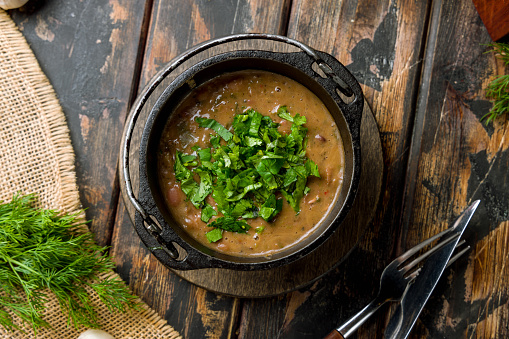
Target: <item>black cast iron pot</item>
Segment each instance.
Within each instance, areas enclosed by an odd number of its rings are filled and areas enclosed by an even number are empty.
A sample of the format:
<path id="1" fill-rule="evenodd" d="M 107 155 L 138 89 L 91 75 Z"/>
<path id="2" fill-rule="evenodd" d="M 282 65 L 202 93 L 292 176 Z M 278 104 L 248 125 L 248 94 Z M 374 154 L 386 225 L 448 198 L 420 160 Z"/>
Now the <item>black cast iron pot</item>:
<path id="1" fill-rule="evenodd" d="M 288 264 L 304 256 L 322 244 L 341 224 L 353 203 L 360 177 L 360 126 L 364 98 L 359 84 L 343 65 L 330 55 L 325 53 L 316 51 L 296 41 L 281 36 L 244 34 L 236 37 L 257 38 L 261 37 L 286 42 L 300 47 L 304 52 L 283 53 L 253 50 L 245 50 L 230 52 L 212 57 L 196 64 L 181 74 L 166 88 L 153 107 L 145 124 L 140 146 L 140 158 L 139 162 L 140 180 L 139 194 L 137 201 L 132 193 L 128 173 L 128 158 L 124 163 L 124 177 L 130 198 L 137 210 L 135 221 L 135 227 L 142 241 L 162 263 L 171 268 L 181 270 L 205 268 L 224 268 L 242 270 L 255 270 L 272 268 Z M 157 171 L 157 152 L 160 139 L 165 125 L 174 110 L 185 97 L 197 86 L 219 75 L 245 69 L 258 69 L 278 73 L 299 82 L 313 92 L 325 104 L 335 121 L 342 137 L 345 151 L 345 165 L 343 186 L 336 204 L 326 219 L 311 235 L 289 249 L 268 257 L 238 257 L 217 252 L 204 246 L 188 235 L 174 220 L 166 205 L 158 182 Z M 325 74 L 320 75 L 311 67 L 316 64 Z M 344 101 L 339 92 L 350 99 Z M 129 139 L 125 144 L 128 155 Z M 143 103 L 143 97 L 137 104 Z"/>

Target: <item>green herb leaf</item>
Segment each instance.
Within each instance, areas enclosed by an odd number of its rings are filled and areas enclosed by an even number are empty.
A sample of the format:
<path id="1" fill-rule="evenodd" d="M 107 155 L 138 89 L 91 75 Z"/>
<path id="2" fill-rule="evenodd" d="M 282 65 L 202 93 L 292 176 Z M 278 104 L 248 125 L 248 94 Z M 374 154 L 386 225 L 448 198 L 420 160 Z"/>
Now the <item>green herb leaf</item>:
<path id="1" fill-rule="evenodd" d="M 306 184 L 306 179 L 301 177 L 298 177 L 296 182 L 296 186 L 294 191 L 293 194 L 294 201 L 291 205 L 295 212 L 298 213 L 300 212 L 300 201 L 305 194 Z"/>
<path id="2" fill-rule="evenodd" d="M 205 199 L 212 191 L 212 180 L 211 176 L 209 172 L 200 168 L 195 169 L 195 171 L 200 177 L 200 183 L 197 190 L 194 190 L 192 195 L 190 197 L 191 202 L 196 206 L 202 205 Z"/>
<path id="3" fill-rule="evenodd" d="M 248 218 L 250 218 L 245 216 L 248 216 L 255 217 L 256 213 L 255 214 L 256 208 L 251 200 L 243 199 L 235 203 L 233 209 L 228 213 L 227 214 L 234 218 L 240 218 L 238 217 Z"/>
<path id="4" fill-rule="evenodd" d="M 206 148 L 204 149 L 200 149 L 196 150 L 201 162 L 209 162 L 211 159 L 212 158 L 211 154 L 211 150 L 210 148 Z"/>
<path id="5" fill-rule="evenodd" d="M 300 201 L 305 194 L 306 192 L 306 179 L 303 178 L 299 176 L 296 181 L 295 188 L 293 192 L 294 193 L 289 193 L 289 192 L 285 190 L 281 190 L 282 194 L 296 213 L 300 213 L 300 206 L 299 208 Z"/>
<path id="6" fill-rule="evenodd" d="M 242 192 L 236 195 L 226 199 L 228 201 L 237 201 L 241 199 L 249 192 L 257 189 L 262 187 L 264 185 L 261 183 L 254 183 L 256 184 L 249 185 L 245 187 L 244 188 Z"/>
<path id="7" fill-rule="evenodd" d="M 316 177 L 320 178 L 320 176 L 319 171 L 317 165 L 310 159 L 306 161 L 305 166 L 305 167 L 307 171 L 307 175 L 312 175 Z"/>
<path id="8" fill-rule="evenodd" d="M 184 166 L 196 166 L 196 163 L 193 164 L 195 165 L 189 164 L 192 163 L 196 158 L 196 156 L 192 155 L 186 155 L 182 154 L 181 159 L 182 162 Z"/>
<path id="9" fill-rule="evenodd" d="M 196 182 L 192 177 L 184 179 L 180 181 L 180 184 L 181 190 L 185 193 L 188 198 L 193 197 L 196 195 L 199 189 L 199 185 Z"/>
<path id="10" fill-rule="evenodd" d="M 185 161 L 182 159 L 184 155 L 183 153 L 179 152 L 177 152 L 175 162 L 174 169 L 176 177 L 177 180 L 181 181 L 189 178 L 192 177 L 192 172 L 188 168 L 184 166 Z"/>
<path id="11" fill-rule="evenodd" d="M 284 157 L 271 154 L 269 154 L 262 157 L 260 161 L 256 167 L 257 172 L 262 178 L 270 191 L 278 188 L 279 186 L 276 179 L 275 175 L 277 175 L 282 167 L 284 163 Z"/>
<path id="12" fill-rule="evenodd" d="M 213 227 L 222 229 L 227 231 L 241 233 L 246 233 L 250 228 L 250 226 L 243 220 L 236 220 L 235 218 L 231 217 L 221 217 L 219 218 L 218 218 L 208 225 L 209 227 Z"/>
<path id="13" fill-rule="evenodd" d="M 276 197 L 273 193 L 265 202 L 260 209 L 259 215 L 264 219 L 267 221 L 270 221 L 282 210 L 283 202 L 281 199 L 276 199 Z"/>
<path id="14" fill-rule="evenodd" d="M 262 115 L 257 112 L 253 111 L 252 110 L 253 113 L 251 115 L 251 120 L 249 128 L 249 134 L 254 137 L 257 137 L 261 123 L 262 119 Z"/>
<path id="15" fill-rule="evenodd" d="M 297 113 L 295 117 L 292 117 L 290 113 L 288 111 L 286 106 L 283 106 L 279 108 L 277 113 L 279 117 L 294 123 L 296 125 L 300 125 L 298 126 L 305 124 L 307 121 L 306 117 L 298 115 Z"/>
<path id="16" fill-rule="evenodd" d="M 215 148 L 219 148 L 220 146 L 221 137 L 217 135 L 218 136 L 212 136 L 210 140 L 210 144 Z"/>
<path id="17" fill-rule="evenodd" d="M 286 172 L 284 176 L 283 187 L 287 187 L 293 183 L 297 180 L 297 176 L 299 175 L 295 167 L 290 167 Z"/>
<path id="18" fill-rule="evenodd" d="M 211 216 L 215 216 L 218 214 L 211 205 L 207 204 L 205 204 L 205 206 L 201 211 L 201 220 L 206 223 L 213 217 Z"/>
<path id="19" fill-rule="evenodd" d="M 259 139 L 261 138 L 246 136 L 244 140 L 245 140 L 246 144 L 246 146 L 250 147 L 259 146 L 263 145 L 263 140 Z"/>
<path id="20" fill-rule="evenodd" d="M 216 120 L 212 119 L 198 117 L 194 120 L 199 124 L 200 127 L 210 128 L 214 130 L 222 139 L 228 142 L 233 136 L 233 134 L 227 130 L 224 126 L 217 122 Z"/>
<path id="21" fill-rule="evenodd" d="M 222 236 L 223 230 L 219 228 L 214 228 L 214 229 L 206 233 L 206 237 L 210 244 L 211 243 L 216 242 L 222 239 Z"/>
<path id="22" fill-rule="evenodd" d="M 224 214 L 226 212 L 225 211 L 229 210 L 229 203 L 226 199 L 225 188 L 225 186 L 221 184 L 216 186 L 213 189 L 212 197 L 216 203 L 219 211 Z"/>
<path id="23" fill-rule="evenodd" d="M 221 148 L 216 149 L 216 151 L 214 154 L 214 159 L 219 160 L 220 160 L 223 166 L 228 168 L 230 167 L 232 162 L 228 154 L 223 147 L 219 147 Z"/>

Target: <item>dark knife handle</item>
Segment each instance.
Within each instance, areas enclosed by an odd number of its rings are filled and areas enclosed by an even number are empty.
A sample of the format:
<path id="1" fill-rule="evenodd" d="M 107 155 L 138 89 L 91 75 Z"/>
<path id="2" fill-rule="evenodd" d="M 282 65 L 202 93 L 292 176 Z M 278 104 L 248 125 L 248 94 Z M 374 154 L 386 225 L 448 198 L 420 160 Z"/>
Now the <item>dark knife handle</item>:
<path id="1" fill-rule="evenodd" d="M 328 334 L 324 339 L 345 339 L 341 333 L 336 330 L 334 330 Z"/>

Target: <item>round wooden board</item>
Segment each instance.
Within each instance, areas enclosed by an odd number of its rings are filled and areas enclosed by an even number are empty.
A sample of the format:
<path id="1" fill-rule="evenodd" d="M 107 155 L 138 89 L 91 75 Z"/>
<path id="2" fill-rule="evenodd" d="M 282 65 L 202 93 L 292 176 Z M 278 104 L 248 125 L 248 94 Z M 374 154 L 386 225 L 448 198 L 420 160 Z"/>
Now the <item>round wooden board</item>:
<path id="1" fill-rule="evenodd" d="M 316 280 L 338 265 L 358 243 L 375 213 L 380 194 L 384 168 L 381 144 L 378 128 L 372 112 L 369 106 L 365 101 L 361 127 L 361 139 L 362 169 L 358 193 L 353 206 L 345 220 L 331 237 L 315 251 L 293 263 L 285 266 L 267 270 L 253 271 L 239 271 L 224 269 L 202 269 L 191 271 L 171 270 L 182 278 L 207 290 L 226 295 L 241 297 L 268 297 L 288 292 L 302 287 Z M 129 155 L 129 165 L 133 190 L 136 196 L 139 184 L 138 175 L 139 143 L 144 124 L 149 113 L 149 109 L 166 86 L 185 68 L 211 55 L 233 49 L 246 48 L 253 48 L 249 41 L 240 43 L 235 42 L 211 51 L 207 51 L 190 60 L 167 77 L 151 96 L 142 111 L 134 129 Z M 293 47 L 282 46 L 270 41 L 256 41 L 258 49 L 281 51 L 295 51 Z M 119 172 L 122 196 L 133 223 L 136 211 L 127 196 L 122 170 Z M 124 130 L 121 145 L 125 144 L 125 130 Z M 120 159 L 123 158 L 124 151 L 121 146 Z M 130 122 L 132 111 L 127 118 Z"/>

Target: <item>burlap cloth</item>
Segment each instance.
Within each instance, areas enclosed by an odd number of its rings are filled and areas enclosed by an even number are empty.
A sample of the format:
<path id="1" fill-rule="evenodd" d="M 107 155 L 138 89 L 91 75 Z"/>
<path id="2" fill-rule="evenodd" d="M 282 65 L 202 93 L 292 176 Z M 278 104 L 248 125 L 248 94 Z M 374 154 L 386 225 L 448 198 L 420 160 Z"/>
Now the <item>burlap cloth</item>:
<path id="1" fill-rule="evenodd" d="M 33 193 L 38 194 L 40 207 L 55 209 L 68 212 L 74 212 L 80 209 L 80 204 L 74 169 L 74 155 L 64 114 L 52 88 L 39 66 L 28 44 L 7 13 L 0 9 L 0 200 L 11 201 L 14 192 Z M 142 302 L 142 311 L 132 311 L 127 313 L 109 312 L 96 295 L 92 294 L 102 329 L 117 338 L 180 338 L 179 334 L 151 309 Z M 61 311 L 55 298 L 47 304 L 45 317 L 53 329 L 41 329 L 36 338 L 77 338 L 85 329 L 79 331 L 67 326 L 67 317 Z M 26 335 L 20 332 L 10 333 L 0 326 L 0 338 L 34 338 L 29 328 Z M 108 275 L 118 276 L 113 271 Z"/>

